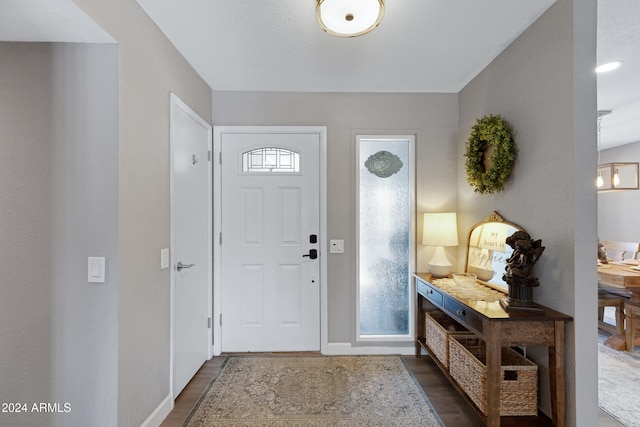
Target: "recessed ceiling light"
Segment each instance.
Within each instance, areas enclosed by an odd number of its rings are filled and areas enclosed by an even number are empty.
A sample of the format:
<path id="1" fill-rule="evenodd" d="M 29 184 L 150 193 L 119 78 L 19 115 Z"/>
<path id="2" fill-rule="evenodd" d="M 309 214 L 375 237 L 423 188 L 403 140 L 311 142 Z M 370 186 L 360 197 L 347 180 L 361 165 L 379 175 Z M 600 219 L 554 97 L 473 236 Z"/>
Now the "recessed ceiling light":
<path id="1" fill-rule="evenodd" d="M 601 73 L 611 71 L 616 69 L 622 65 L 624 61 L 616 60 L 618 61 L 614 61 L 603 64 L 596 67 L 595 72 L 597 73 Z"/>

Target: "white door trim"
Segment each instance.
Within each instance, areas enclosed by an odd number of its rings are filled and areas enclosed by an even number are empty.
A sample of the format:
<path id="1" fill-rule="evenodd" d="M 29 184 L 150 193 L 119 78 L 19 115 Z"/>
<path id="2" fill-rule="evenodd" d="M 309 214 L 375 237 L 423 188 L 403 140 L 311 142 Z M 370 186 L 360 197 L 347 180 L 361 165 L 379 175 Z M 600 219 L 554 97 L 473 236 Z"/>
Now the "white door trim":
<path id="1" fill-rule="evenodd" d="M 221 247 L 219 239 L 221 228 L 221 194 L 222 190 L 221 183 L 222 176 L 220 163 L 221 141 L 222 134 L 273 133 L 311 133 L 319 135 L 320 145 L 319 161 L 320 187 L 320 300 L 321 353 L 326 353 L 328 344 L 327 295 L 327 267 L 328 247 L 327 224 L 327 133 L 326 126 L 214 126 L 213 130 L 214 138 L 214 163 L 213 167 L 214 179 L 213 189 L 214 199 L 214 212 L 213 233 L 215 242 L 213 250 L 214 254 L 213 269 L 213 344 L 212 349 L 213 355 L 221 355 L 221 331 L 220 316 L 222 308 L 221 295 L 221 275 L 220 271 Z"/>
<path id="2" fill-rule="evenodd" d="M 169 392 L 171 396 L 171 406 L 173 409 L 173 402 L 177 396 L 173 396 L 174 380 L 174 375 L 175 333 L 174 327 L 175 319 L 175 276 L 176 272 L 173 266 L 177 261 L 174 257 L 174 243 L 175 239 L 174 218 L 172 204 L 174 189 L 174 174 L 173 176 L 174 152 L 173 147 L 174 141 L 173 126 L 170 126 L 170 202 L 171 209 L 170 220 L 170 260 L 169 267 L 171 271 L 170 276 L 170 373 Z M 208 162 L 208 222 L 209 226 L 207 231 L 208 239 L 208 260 L 207 271 L 208 283 L 211 284 L 208 288 L 208 316 L 212 318 L 213 273 L 212 250 L 212 224 L 213 220 L 212 203 L 212 179 L 213 175 L 212 166 L 212 162 Z M 174 112 L 175 108 L 179 108 L 201 125 L 208 130 L 208 150 L 212 151 L 212 126 L 203 119 L 177 96 L 173 93 L 170 93 L 170 123 L 172 124 L 174 120 Z M 208 333 L 208 360 L 213 356 L 212 347 L 212 333 Z"/>

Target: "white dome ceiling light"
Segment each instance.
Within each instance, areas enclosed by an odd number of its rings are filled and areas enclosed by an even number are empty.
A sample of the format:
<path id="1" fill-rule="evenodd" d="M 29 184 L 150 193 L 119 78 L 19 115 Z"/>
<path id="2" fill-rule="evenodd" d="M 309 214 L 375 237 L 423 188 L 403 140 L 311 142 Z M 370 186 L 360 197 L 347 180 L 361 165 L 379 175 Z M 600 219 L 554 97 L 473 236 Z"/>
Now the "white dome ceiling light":
<path id="1" fill-rule="evenodd" d="M 354 37 L 366 34 L 376 28 L 380 23 L 384 15 L 384 0 L 316 0 L 316 16 L 318 23 L 323 30 L 332 35 L 340 37 Z"/>

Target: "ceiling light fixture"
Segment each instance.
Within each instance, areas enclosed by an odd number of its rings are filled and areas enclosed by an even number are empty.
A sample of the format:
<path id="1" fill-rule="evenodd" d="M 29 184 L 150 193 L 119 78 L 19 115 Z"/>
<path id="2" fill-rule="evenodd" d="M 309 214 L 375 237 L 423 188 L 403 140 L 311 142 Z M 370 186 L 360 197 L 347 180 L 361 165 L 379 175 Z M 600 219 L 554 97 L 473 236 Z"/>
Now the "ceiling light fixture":
<path id="1" fill-rule="evenodd" d="M 623 61 L 617 60 L 615 61 L 614 61 L 602 64 L 596 67 L 595 72 L 598 73 L 602 73 L 612 71 L 620 67 L 623 63 Z"/>
<path id="2" fill-rule="evenodd" d="M 332 35 L 340 37 L 354 37 L 366 34 L 376 28 L 380 23 L 384 15 L 384 0 L 316 0 L 316 16 L 318 23 L 323 30 Z"/>

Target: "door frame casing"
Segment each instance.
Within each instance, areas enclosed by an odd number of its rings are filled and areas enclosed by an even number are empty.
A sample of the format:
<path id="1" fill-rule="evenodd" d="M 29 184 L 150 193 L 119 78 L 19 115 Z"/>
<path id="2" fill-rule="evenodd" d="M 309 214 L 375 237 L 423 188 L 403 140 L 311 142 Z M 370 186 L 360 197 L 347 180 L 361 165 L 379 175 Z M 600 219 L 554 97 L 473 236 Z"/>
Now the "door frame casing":
<path id="1" fill-rule="evenodd" d="M 174 191 L 174 170 L 173 172 L 175 139 L 173 127 L 175 108 L 179 108 L 197 122 L 208 131 L 207 149 L 210 153 L 212 149 L 212 142 L 213 128 L 174 93 L 170 93 L 170 245 L 169 249 L 170 287 L 170 375 L 169 387 L 172 407 L 177 396 L 173 396 L 174 378 L 175 334 L 175 296 L 176 272 L 174 265 L 177 261 L 175 257 L 175 232 L 173 207 Z M 212 181 L 213 175 L 212 162 L 208 161 L 207 181 L 208 205 L 207 221 L 208 247 L 207 283 L 208 295 L 208 317 L 212 319 L 212 301 L 213 265 L 212 254 L 213 250 L 212 235 L 213 212 L 212 207 Z M 208 332 L 207 353 L 207 359 L 212 358 L 212 334 Z"/>
<path id="2" fill-rule="evenodd" d="M 213 126 L 213 164 L 213 202 L 214 206 L 213 233 L 215 243 L 213 249 L 213 338 L 211 351 L 213 355 L 220 355 L 222 351 L 221 344 L 221 335 L 222 331 L 221 320 L 222 308 L 221 293 L 221 260 L 222 246 L 220 241 L 222 204 L 222 189 L 221 146 L 223 134 L 317 134 L 319 138 L 319 201 L 320 237 L 319 241 L 320 259 L 320 336 L 321 353 L 326 353 L 328 342 L 327 298 L 327 263 L 328 247 L 327 224 L 327 130 L 326 126 Z M 222 161 L 235 161 L 232 159 L 225 159 Z"/>

